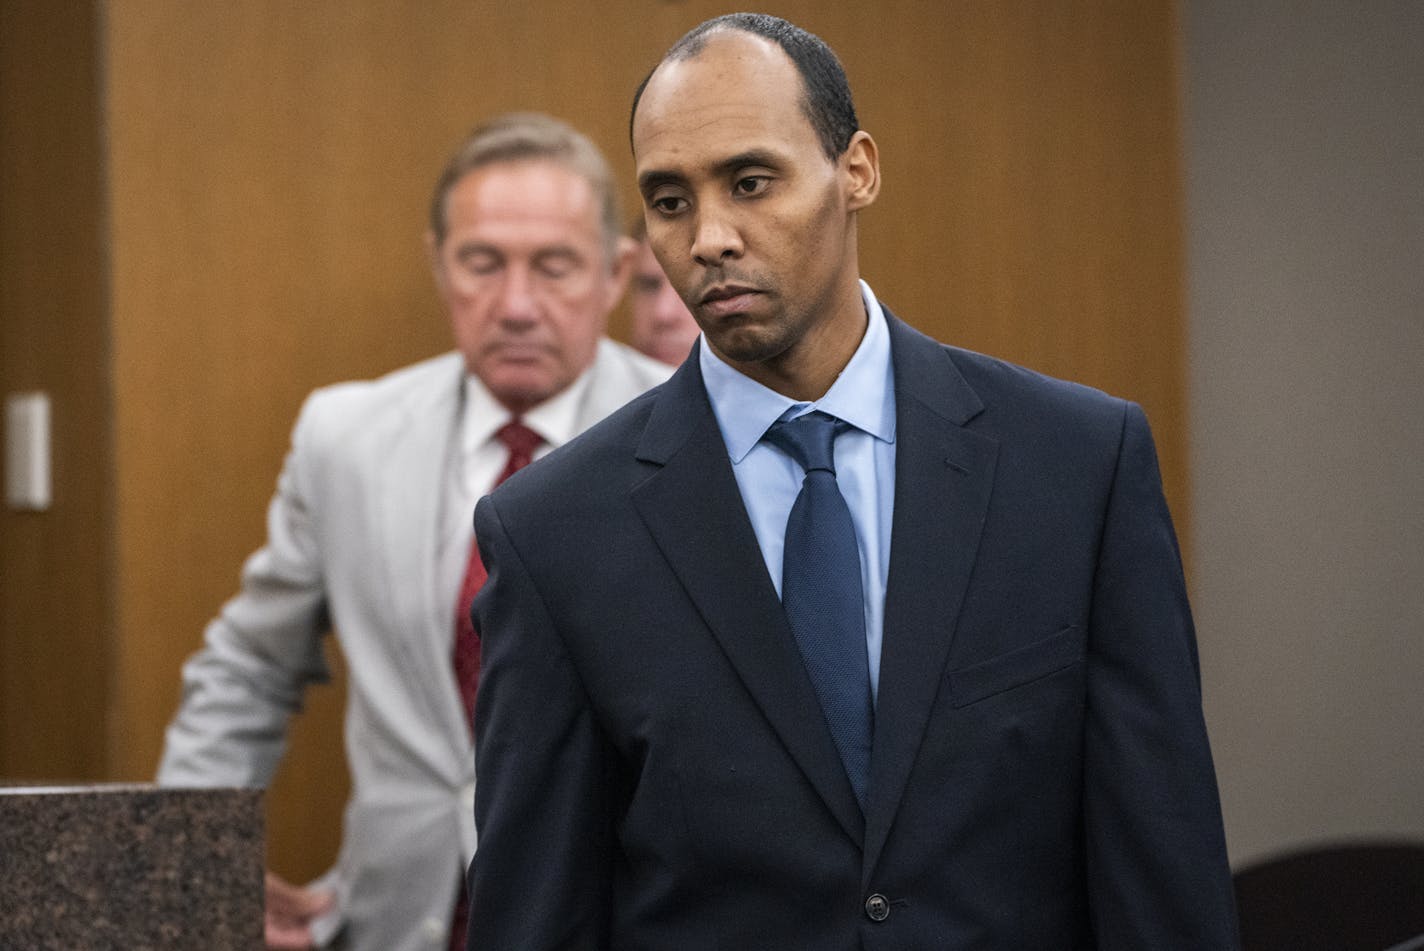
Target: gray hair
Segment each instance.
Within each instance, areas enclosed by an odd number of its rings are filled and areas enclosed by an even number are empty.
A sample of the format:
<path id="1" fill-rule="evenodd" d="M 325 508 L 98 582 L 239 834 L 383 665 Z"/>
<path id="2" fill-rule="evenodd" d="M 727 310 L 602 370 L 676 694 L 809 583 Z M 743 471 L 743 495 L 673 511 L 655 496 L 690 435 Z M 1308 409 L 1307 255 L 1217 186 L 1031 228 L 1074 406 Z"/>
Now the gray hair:
<path id="1" fill-rule="evenodd" d="M 431 199 L 429 225 L 437 244 L 443 243 L 447 232 L 446 199 L 451 189 L 468 173 L 493 164 L 540 160 L 558 163 L 588 181 L 600 206 L 600 221 L 605 253 L 610 267 L 616 259 L 621 218 L 613 175 L 603 154 L 590 139 L 562 121 L 541 113 L 517 112 L 498 116 L 476 127 L 455 151 L 437 180 Z"/>

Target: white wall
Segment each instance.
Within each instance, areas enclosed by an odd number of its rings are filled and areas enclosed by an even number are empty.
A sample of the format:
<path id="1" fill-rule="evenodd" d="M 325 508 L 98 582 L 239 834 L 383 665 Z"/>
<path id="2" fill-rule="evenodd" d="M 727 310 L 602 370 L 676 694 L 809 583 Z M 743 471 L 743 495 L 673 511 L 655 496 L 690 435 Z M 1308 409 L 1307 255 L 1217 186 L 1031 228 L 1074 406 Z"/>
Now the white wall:
<path id="1" fill-rule="evenodd" d="M 1194 543 L 1193 592 L 1203 659 L 1204 687 L 1234 864 L 1307 843 L 1368 835 L 1424 837 L 1424 3 L 1417 0 L 1184 0 L 1185 80 Z"/>

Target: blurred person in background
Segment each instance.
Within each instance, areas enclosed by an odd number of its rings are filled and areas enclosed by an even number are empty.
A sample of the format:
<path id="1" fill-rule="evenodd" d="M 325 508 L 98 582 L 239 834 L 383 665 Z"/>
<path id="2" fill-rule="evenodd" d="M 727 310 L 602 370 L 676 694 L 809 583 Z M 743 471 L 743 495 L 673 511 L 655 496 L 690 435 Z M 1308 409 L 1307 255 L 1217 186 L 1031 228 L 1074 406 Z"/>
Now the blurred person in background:
<path id="1" fill-rule="evenodd" d="M 633 232 L 638 244 L 630 290 L 631 345 L 644 354 L 673 366 L 681 365 L 701 331 L 693 315 L 669 281 L 646 239 L 646 229 L 641 217 Z"/>
<path id="2" fill-rule="evenodd" d="M 267 873 L 265 935 L 270 948 L 302 948 L 336 943 L 352 951 L 406 951 L 464 944 L 466 906 L 461 879 L 477 842 L 472 813 L 475 773 L 471 718 L 481 659 L 468 608 L 485 575 L 473 545 L 471 516 L 476 500 L 492 487 L 669 375 L 669 368 L 603 337 L 607 315 L 621 297 L 632 269 L 633 242 L 620 234 L 620 216 L 607 162 L 590 140 L 562 122 L 538 114 L 511 114 L 481 125 L 461 144 L 436 182 L 426 239 L 434 280 L 450 322 L 456 350 L 369 381 L 324 387 L 305 401 L 268 515 L 268 541 L 245 563 L 240 591 L 207 627 L 203 648 L 184 665 L 182 702 L 168 730 L 157 779 L 164 785 L 266 787 L 284 755 L 288 725 L 308 686 L 329 679 L 321 643 L 334 630 L 350 675 L 345 734 L 352 783 L 339 858 L 328 874 L 305 888 Z"/>

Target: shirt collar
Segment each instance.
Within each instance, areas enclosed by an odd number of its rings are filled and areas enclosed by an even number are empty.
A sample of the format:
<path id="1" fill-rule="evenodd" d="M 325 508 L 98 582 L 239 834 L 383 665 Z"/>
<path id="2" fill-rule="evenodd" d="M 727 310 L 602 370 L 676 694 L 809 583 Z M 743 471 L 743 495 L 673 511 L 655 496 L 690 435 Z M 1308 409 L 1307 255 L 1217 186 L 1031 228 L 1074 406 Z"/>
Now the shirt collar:
<path id="1" fill-rule="evenodd" d="M 523 414 L 520 419 L 551 447 L 558 447 L 576 435 L 578 411 L 591 380 L 592 367 L 586 369 L 568 387 Z M 463 389 L 464 401 L 461 428 L 461 450 L 466 457 L 479 450 L 495 437 L 495 433 L 515 416 L 495 397 L 476 375 L 466 372 Z"/>
<path id="2" fill-rule="evenodd" d="M 797 402 L 749 378 L 716 356 L 703 340 L 699 358 L 704 384 L 733 464 L 739 464 L 773 422 L 784 417 L 793 418 L 818 409 L 847 422 L 881 441 L 893 443 L 896 434 L 890 344 L 884 313 L 869 286 L 862 280 L 859 285 L 868 316 L 867 329 L 855 353 L 825 395 L 813 403 Z"/>

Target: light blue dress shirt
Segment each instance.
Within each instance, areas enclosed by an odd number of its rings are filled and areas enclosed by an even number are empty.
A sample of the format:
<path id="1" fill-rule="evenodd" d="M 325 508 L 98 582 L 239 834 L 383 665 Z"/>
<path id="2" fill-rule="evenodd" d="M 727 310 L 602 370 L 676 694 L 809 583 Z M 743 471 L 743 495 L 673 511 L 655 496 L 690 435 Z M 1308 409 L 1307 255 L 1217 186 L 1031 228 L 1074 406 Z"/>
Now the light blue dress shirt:
<path id="1" fill-rule="evenodd" d="M 895 445 L 895 401 L 889 335 L 882 309 L 866 282 L 859 284 L 869 319 L 866 332 L 852 358 L 825 395 L 814 403 L 796 402 L 745 376 L 717 357 L 703 339 L 700 349 L 700 366 L 704 383 L 733 467 L 733 471 L 773 585 L 781 594 L 784 538 L 790 511 L 804 479 L 804 472 L 792 458 L 760 439 L 772 423 L 820 410 L 853 426 L 836 439 L 834 455 L 838 483 L 854 521 L 860 557 L 871 690 L 877 695 L 894 497 Z"/>

